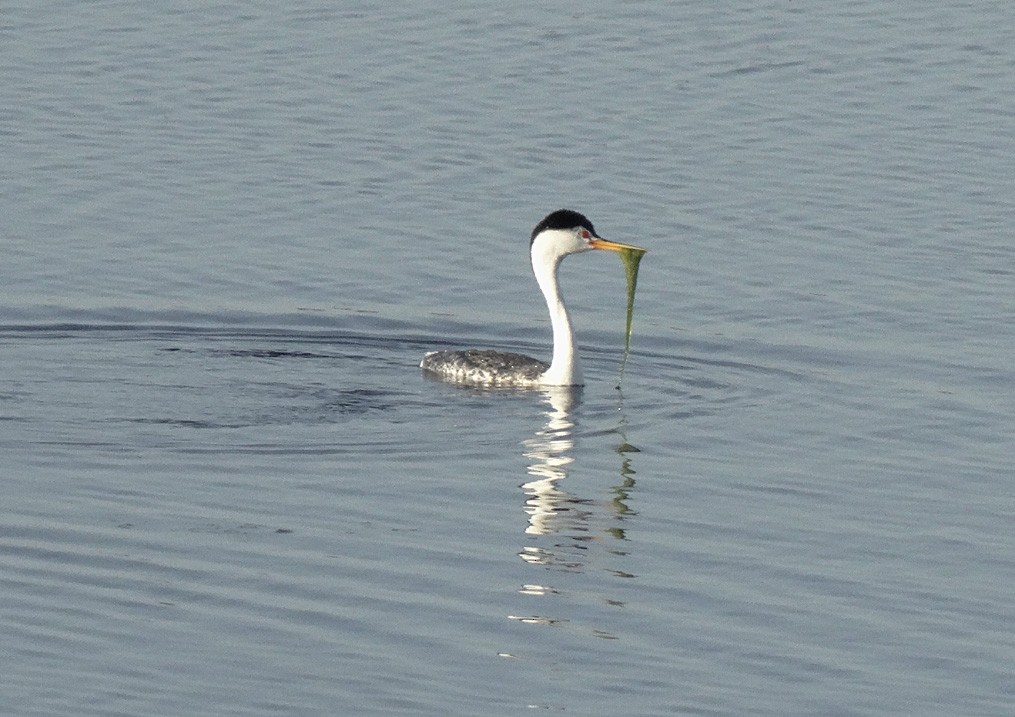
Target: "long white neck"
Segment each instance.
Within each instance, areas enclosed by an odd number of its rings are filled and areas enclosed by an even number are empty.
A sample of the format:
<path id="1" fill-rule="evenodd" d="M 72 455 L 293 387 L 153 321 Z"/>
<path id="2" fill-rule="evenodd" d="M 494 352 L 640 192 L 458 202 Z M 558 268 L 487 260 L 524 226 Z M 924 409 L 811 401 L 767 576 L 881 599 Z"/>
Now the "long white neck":
<path id="1" fill-rule="evenodd" d="M 547 303 L 553 332 L 553 355 L 550 367 L 542 376 L 542 382 L 549 385 L 580 385 L 584 382 L 576 348 L 572 325 L 561 295 L 557 275 L 560 262 L 563 257 L 544 255 L 540 256 L 534 252 L 532 259 L 534 274 Z"/>

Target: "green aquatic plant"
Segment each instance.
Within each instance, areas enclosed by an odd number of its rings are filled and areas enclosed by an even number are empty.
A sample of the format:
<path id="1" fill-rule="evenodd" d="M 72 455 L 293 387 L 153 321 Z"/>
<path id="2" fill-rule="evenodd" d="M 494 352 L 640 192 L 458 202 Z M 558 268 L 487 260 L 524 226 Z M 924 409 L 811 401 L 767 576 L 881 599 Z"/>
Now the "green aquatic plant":
<path id="1" fill-rule="evenodd" d="M 630 351 L 630 343 L 632 332 L 634 301 L 640 262 L 647 250 L 631 247 L 627 247 L 617 251 L 624 264 L 627 284 L 627 309 L 624 353 L 621 368 L 621 377 Z"/>

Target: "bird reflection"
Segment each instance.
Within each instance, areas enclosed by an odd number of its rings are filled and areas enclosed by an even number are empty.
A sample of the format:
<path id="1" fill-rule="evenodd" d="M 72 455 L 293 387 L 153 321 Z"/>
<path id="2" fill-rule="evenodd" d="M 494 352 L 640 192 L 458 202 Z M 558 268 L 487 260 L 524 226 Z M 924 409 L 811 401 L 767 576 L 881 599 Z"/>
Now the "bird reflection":
<path id="1" fill-rule="evenodd" d="M 581 392 L 573 389 L 558 388 L 545 391 L 546 403 L 550 406 L 545 426 L 532 437 L 524 442 L 526 449 L 524 456 L 531 460 L 527 472 L 532 478 L 521 486 L 528 496 L 524 507 L 529 522 L 525 533 L 543 535 L 561 531 L 568 527 L 584 531 L 587 520 L 586 511 L 580 510 L 581 501 L 558 485 L 567 475 L 568 470 L 574 459 L 571 454 L 574 444 L 572 433 L 575 426 L 571 411 L 580 404 Z"/>
<path id="2" fill-rule="evenodd" d="M 601 516 L 603 503 L 578 496 L 562 487 L 574 461 L 574 430 L 576 426 L 575 410 L 581 405 L 581 391 L 570 388 L 549 388 L 544 391 L 545 402 L 548 406 L 545 425 L 530 439 L 524 441 L 525 457 L 529 459 L 527 470 L 529 478 L 521 487 L 526 495 L 524 510 L 528 521 L 525 532 L 530 535 L 565 534 L 579 545 L 591 539 L 591 523 Z M 629 453 L 637 452 L 637 448 L 624 441 L 615 449 L 621 457 L 620 483 L 611 489 L 613 496 L 607 504 L 609 517 L 615 524 L 604 531 L 620 540 L 625 538 L 623 527 L 615 523 L 635 514 L 627 504 L 636 482 Z M 524 561 L 538 563 L 554 563 L 560 567 L 580 568 L 581 562 L 553 556 L 550 548 L 526 547 L 520 555 Z M 623 423 L 617 430 L 623 438 Z"/>
<path id="3" fill-rule="evenodd" d="M 560 573 L 586 574 L 592 562 L 602 564 L 601 555 L 594 559 L 589 551 L 597 546 L 604 547 L 613 558 L 623 560 L 627 553 L 616 541 L 626 541 L 624 522 L 636 515 L 629 505 L 636 483 L 631 454 L 639 450 L 626 441 L 623 419 L 616 430 L 622 440 L 615 449 L 620 457 L 619 482 L 610 488 L 610 496 L 597 499 L 584 498 L 565 489 L 565 480 L 574 466 L 576 411 L 581 404 L 581 390 L 557 387 L 544 389 L 545 423 L 533 437 L 524 441 L 528 478 L 521 486 L 525 496 L 523 509 L 527 520 L 525 534 L 533 540 L 517 553 L 524 562 Z M 534 581 L 522 585 L 517 592 L 536 598 L 559 597 L 574 593 L 576 586 L 572 586 L 563 593 L 557 587 Z M 569 619 L 541 614 L 509 615 L 509 618 L 528 624 L 559 625 L 569 623 Z M 615 566 L 602 565 L 604 573 L 613 578 L 635 576 Z M 613 638 L 611 634 L 597 628 L 590 628 L 596 637 Z M 624 602 L 607 598 L 606 605 L 622 608 Z M 562 604 L 554 602 L 542 605 L 562 608 Z M 606 585 L 597 581 L 597 593 Z"/>

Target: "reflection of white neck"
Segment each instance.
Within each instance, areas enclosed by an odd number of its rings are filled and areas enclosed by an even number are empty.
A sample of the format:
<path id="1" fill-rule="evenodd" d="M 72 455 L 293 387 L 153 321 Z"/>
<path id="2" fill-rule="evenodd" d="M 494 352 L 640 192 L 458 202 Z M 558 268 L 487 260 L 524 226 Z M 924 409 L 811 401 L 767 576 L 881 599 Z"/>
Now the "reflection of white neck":
<path id="1" fill-rule="evenodd" d="M 553 333 L 553 355 L 550 367 L 541 378 L 542 383 L 550 385 L 581 385 L 583 380 L 575 345 L 574 334 L 569 316 L 561 295 L 557 274 L 562 256 L 555 256 L 547 252 L 540 252 L 535 246 L 532 256 L 533 270 L 548 307 Z"/>
<path id="2" fill-rule="evenodd" d="M 575 426 L 572 410 L 580 400 L 580 389 L 561 386 L 552 386 L 544 389 L 544 398 L 551 408 L 546 413 L 547 421 L 544 427 L 531 438 L 523 442 L 527 449 L 523 456 L 532 460 L 527 470 L 531 478 L 521 486 L 527 496 L 525 508 L 529 524 L 525 530 L 527 534 L 545 535 L 563 530 L 568 521 L 581 516 L 573 510 L 573 496 L 559 487 L 558 483 L 567 477 L 570 464 L 574 461 L 573 452 L 574 447 L 573 430 Z M 547 562 L 545 554 L 536 548 L 527 548 L 521 557 L 529 562 Z"/>

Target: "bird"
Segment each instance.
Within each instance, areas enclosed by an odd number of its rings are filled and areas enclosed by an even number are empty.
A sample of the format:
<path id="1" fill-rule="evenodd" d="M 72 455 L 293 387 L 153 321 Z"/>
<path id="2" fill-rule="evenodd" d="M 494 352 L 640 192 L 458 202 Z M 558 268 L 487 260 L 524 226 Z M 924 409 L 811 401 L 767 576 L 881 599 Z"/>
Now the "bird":
<path id="1" fill-rule="evenodd" d="M 575 210 L 561 209 L 550 213 L 535 226 L 530 235 L 530 256 L 532 269 L 549 311 L 553 335 L 553 354 L 550 364 L 521 354 L 489 350 L 433 351 L 426 354 L 419 365 L 424 372 L 447 382 L 483 386 L 497 386 L 526 388 L 583 385 L 583 378 L 572 325 L 558 282 L 558 269 L 564 257 L 591 250 L 623 251 L 632 250 L 643 252 L 641 248 L 609 241 L 599 236 L 588 218 Z"/>

